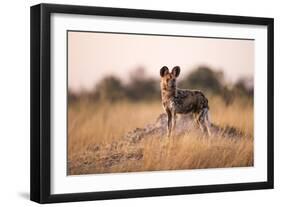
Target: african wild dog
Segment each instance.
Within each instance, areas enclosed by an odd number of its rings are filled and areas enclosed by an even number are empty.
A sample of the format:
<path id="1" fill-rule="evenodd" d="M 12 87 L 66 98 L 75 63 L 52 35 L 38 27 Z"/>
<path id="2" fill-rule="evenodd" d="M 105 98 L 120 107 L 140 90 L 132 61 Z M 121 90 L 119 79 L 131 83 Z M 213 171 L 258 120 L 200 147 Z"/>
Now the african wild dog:
<path id="1" fill-rule="evenodd" d="M 209 136 L 211 135 L 210 130 L 210 124 L 208 114 L 209 108 L 208 104 L 208 100 L 201 91 L 195 90 L 190 90 L 180 89 L 176 87 L 176 79 L 180 73 L 180 67 L 175 65 L 170 74 L 168 67 L 164 66 L 160 69 L 161 83 L 161 90 L 162 104 L 164 109 L 167 114 L 168 120 L 168 137 L 170 137 L 171 133 L 175 128 L 176 124 L 176 114 L 185 114 L 192 113 L 195 120 L 198 125 L 203 132 L 207 132 Z"/>

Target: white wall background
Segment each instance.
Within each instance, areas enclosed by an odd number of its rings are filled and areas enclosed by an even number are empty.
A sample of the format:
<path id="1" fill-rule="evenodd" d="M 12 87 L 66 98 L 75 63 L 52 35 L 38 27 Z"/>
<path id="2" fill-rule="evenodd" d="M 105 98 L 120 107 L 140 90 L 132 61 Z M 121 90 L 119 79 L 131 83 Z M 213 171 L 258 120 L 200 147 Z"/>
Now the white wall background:
<path id="1" fill-rule="evenodd" d="M 65 1 L 59 0 L 39 1 L 35 0 L 27 1 L 17 0 L 19 1 L 2 1 L 0 14 L 1 20 L 0 43 L 0 91 L 1 95 L 0 102 L 0 193 L 0 206 L 36 206 L 36 203 L 29 201 L 29 135 L 30 119 L 29 100 L 30 96 L 29 89 L 29 74 L 29 6 L 43 2 L 48 3 L 77 4 L 99 6 L 122 7 L 141 9 L 167 10 L 189 12 L 226 14 L 233 15 L 256 16 L 272 17 L 275 18 L 275 132 L 275 190 L 267 190 L 236 192 L 190 195 L 146 198 L 129 199 L 106 201 L 55 204 L 54 206 L 144 206 L 150 205 L 161 206 L 220 206 L 265 206 L 269 205 L 276 206 L 281 202 L 281 164 L 280 157 L 281 153 L 280 146 L 281 142 L 279 138 L 281 134 L 281 110 L 280 112 L 281 100 L 280 92 L 281 88 L 281 71 L 277 68 L 281 68 L 281 60 L 277 58 L 281 56 L 280 38 L 281 36 L 281 17 L 279 1 L 264 0 L 262 1 L 230 0 L 232 1 L 218 0 L 207 1 L 199 0 L 171 0 L 167 1 L 137 0 L 109 0 L 105 1 L 99 0 L 73 0 Z"/>

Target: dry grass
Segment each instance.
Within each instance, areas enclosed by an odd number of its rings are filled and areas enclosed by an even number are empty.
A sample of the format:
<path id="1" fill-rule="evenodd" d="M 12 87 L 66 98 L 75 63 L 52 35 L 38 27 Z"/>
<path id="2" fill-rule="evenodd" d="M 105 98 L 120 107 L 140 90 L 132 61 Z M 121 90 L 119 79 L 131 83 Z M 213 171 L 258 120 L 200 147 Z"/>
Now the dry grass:
<path id="1" fill-rule="evenodd" d="M 115 172 L 122 172 L 145 171 L 208 168 L 253 166 L 253 105 L 250 101 L 244 100 L 237 100 L 232 104 L 227 107 L 219 97 L 212 97 L 210 100 L 211 118 L 212 122 L 221 127 L 231 126 L 242 132 L 242 137 L 233 139 L 215 134 L 212 137 L 206 138 L 199 132 L 195 130 L 184 135 L 171 138 L 163 137 L 147 137 L 136 143 L 124 140 L 124 134 L 138 127 L 143 127 L 149 123 L 154 122 L 157 117 L 163 110 L 160 102 L 147 103 L 143 102 L 139 103 L 119 102 L 114 104 L 104 103 L 92 103 L 84 101 L 69 105 L 68 118 L 68 174 L 85 174 Z"/>

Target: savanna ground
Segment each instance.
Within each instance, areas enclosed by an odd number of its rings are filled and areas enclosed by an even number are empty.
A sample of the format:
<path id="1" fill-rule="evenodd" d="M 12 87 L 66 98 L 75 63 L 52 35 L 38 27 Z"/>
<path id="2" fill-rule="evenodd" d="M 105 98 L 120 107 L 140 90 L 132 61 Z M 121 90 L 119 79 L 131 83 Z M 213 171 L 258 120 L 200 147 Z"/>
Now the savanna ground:
<path id="1" fill-rule="evenodd" d="M 194 125 L 178 135 L 168 138 L 165 135 L 166 124 L 154 131 L 157 124 L 156 120 L 163 111 L 160 102 L 137 102 L 121 101 L 113 103 L 102 102 L 79 101 L 75 103 L 69 104 L 68 113 L 68 175 L 104 173 L 167 170 L 192 169 L 213 168 L 238 167 L 253 166 L 253 104 L 252 100 L 240 98 L 234 100 L 232 104 L 226 105 L 220 97 L 209 97 L 210 109 L 213 132 L 211 137 L 207 137 L 198 130 Z M 189 124 L 193 123 L 190 119 Z"/>

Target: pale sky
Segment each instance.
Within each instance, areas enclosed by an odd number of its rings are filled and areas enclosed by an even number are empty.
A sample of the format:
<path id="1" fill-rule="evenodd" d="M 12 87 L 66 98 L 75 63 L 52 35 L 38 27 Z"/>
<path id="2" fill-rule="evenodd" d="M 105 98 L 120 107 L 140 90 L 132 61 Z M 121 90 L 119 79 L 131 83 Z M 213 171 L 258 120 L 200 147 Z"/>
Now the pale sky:
<path id="1" fill-rule="evenodd" d="M 69 88 L 76 91 L 83 89 L 89 90 L 93 88 L 97 82 L 107 75 L 114 75 L 126 81 L 129 73 L 137 68 L 141 67 L 145 68 L 149 77 L 159 78 L 159 71 L 161 67 L 165 65 L 171 68 L 177 65 L 181 67 L 181 76 L 186 74 L 199 65 L 206 65 L 216 70 L 222 70 L 229 81 L 234 81 L 241 77 L 253 77 L 254 71 L 254 40 L 242 40 L 224 39 L 206 38 L 184 37 L 158 36 L 122 34 L 96 33 L 88 32 L 68 32 L 68 80 Z"/>

